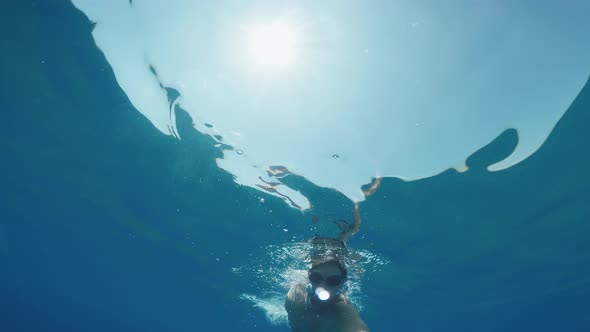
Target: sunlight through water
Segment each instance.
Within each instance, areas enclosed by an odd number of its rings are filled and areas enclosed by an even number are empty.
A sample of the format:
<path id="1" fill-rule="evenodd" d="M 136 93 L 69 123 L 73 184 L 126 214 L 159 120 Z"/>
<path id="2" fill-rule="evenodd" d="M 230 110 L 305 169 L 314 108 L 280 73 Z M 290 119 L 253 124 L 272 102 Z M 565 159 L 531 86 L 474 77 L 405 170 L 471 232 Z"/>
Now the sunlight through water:
<path id="1" fill-rule="evenodd" d="M 412 1 L 353 1 L 239 2 L 231 1 L 197 2 L 182 0 L 142 2 L 74 0 L 74 4 L 96 23 L 92 36 L 112 67 L 118 82 L 136 109 L 147 117 L 158 130 L 183 140 L 177 130 L 176 115 L 180 108 L 191 116 L 195 130 L 211 136 L 223 154 L 216 164 L 233 175 L 236 182 L 283 199 L 290 206 L 303 210 L 311 207 L 306 197 L 281 181 L 288 174 L 299 174 L 318 186 L 336 189 L 356 202 L 366 199 L 361 187 L 379 177 L 397 177 L 410 180 L 432 176 L 452 167 L 466 172 L 465 159 L 509 127 L 518 130 L 519 142 L 513 154 L 488 169 L 497 170 L 519 163 L 538 149 L 585 83 L 590 67 L 590 47 L 584 31 L 590 31 L 590 20 L 583 16 L 583 2 L 553 3 L 532 12 L 510 2 L 486 1 L 476 7 L 463 0 L 442 3 L 432 0 L 418 4 Z M 559 12 L 565 19 L 544 20 L 546 13 Z"/>
<path id="2" fill-rule="evenodd" d="M 298 37 L 297 32 L 293 26 L 285 22 L 278 21 L 267 24 L 254 27 L 248 31 L 249 46 L 249 50 L 253 59 L 258 66 L 265 67 L 281 67 L 289 65 L 295 60 L 297 49 Z"/>

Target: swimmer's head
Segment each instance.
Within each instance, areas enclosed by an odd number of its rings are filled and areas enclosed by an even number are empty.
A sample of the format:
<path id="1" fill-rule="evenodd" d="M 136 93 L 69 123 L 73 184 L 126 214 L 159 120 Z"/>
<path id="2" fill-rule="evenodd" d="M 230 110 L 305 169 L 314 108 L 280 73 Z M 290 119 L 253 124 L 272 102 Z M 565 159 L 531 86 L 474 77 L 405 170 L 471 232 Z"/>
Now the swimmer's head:
<path id="1" fill-rule="evenodd" d="M 310 241 L 311 246 L 310 255 L 310 259 L 312 267 L 316 266 L 329 261 L 336 260 L 340 263 L 343 268 L 342 261 L 343 263 L 346 253 L 346 244 L 341 240 L 332 238 L 315 236 Z"/>
<path id="2" fill-rule="evenodd" d="M 341 262 L 335 259 L 329 260 L 313 266 L 308 273 L 308 277 L 311 284 L 312 290 L 319 300 L 325 301 L 335 296 L 339 293 L 347 278 L 347 270 Z"/>

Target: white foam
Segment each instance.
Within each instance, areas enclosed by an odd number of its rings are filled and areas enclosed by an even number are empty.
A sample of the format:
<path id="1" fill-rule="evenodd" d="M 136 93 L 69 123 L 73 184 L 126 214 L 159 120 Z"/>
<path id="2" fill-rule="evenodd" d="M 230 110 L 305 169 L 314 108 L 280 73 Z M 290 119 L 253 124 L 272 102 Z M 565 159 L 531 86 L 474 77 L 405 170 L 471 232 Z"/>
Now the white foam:
<path id="1" fill-rule="evenodd" d="M 276 294 L 268 295 L 265 297 L 260 297 L 255 295 L 245 294 L 240 295 L 240 299 L 249 301 L 253 303 L 254 307 L 258 308 L 264 311 L 266 317 L 269 322 L 274 325 L 287 324 L 287 313 L 284 307 L 285 295 L 283 294 Z"/>
<path id="2" fill-rule="evenodd" d="M 272 324 L 282 324 L 287 322 L 287 314 L 284 308 L 285 297 L 290 288 L 298 284 L 304 284 L 308 282 L 307 275 L 310 262 L 309 252 L 311 248 L 309 243 L 296 242 L 279 246 L 273 245 L 262 248 L 260 252 L 253 255 L 252 261 L 243 266 L 231 268 L 233 273 L 249 279 L 258 291 L 257 295 L 251 294 L 241 294 L 240 299 L 252 302 L 254 306 L 264 311 L 267 318 Z M 355 250 L 347 247 L 347 253 L 344 258 L 345 263 L 348 267 L 348 279 L 344 286 L 345 296 L 361 311 L 363 310 L 362 281 L 366 272 L 375 272 L 380 270 L 383 265 L 390 264 L 388 260 L 378 254 L 365 250 Z"/>

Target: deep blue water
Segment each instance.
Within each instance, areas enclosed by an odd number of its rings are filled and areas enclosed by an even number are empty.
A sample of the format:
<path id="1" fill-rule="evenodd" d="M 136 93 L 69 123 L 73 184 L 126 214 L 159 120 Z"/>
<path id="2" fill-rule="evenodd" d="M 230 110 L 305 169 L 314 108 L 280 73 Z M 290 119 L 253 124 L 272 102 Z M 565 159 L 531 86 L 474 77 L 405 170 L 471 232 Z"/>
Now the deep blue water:
<path id="1" fill-rule="evenodd" d="M 270 196 L 260 205 L 259 192 L 236 185 L 231 176 L 217 167 L 214 159 L 221 156 L 212 139 L 193 130 L 190 119 L 179 109 L 178 118 L 182 141 L 161 134 L 129 102 L 91 36 L 92 23 L 66 0 L 29 1 L 5 0 L 1 9 L 0 98 L 1 122 L 0 205 L 0 331 L 289 331 L 287 325 L 271 325 L 261 310 L 238 298 L 243 293 L 261 294 L 253 279 L 232 273 L 231 268 L 251 264 L 265 247 L 310 237 L 311 215 L 318 214 L 349 218 L 353 203 L 337 193 L 317 187 L 296 175 L 284 180 L 310 198 L 314 209 L 303 215 Z M 387 258 L 391 263 L 377 273 L 366 272 L 363 283 L 364 306 L 362 316 L 373 331 L 590 331 L 590 193 L 589 158 L 590 86 L 586 85 L 544 144 L 532 157 L 506 170 L 490 174 L 484 167 L 507 156 L 518 142 L 518 132 L 510 129 L 468 159 L 469 172 L 448 171 L 431 178 L 410 182 L 385 178 L 378 192 L 360 205 L 364 223 L 360 234 L 350 240 L 351 247 L 370 250 Z"/>

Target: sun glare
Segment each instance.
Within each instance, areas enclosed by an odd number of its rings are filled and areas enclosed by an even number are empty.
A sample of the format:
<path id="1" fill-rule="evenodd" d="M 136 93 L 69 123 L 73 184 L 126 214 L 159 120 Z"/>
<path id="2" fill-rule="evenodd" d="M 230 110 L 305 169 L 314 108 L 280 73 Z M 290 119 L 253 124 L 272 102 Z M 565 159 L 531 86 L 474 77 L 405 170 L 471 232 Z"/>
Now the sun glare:
<path id="1" fill-rule="evenodd" d="M 298 35 L 296 29 L 291 25 L 285 22 L 276 22 L 259 26 L 249 31 L 249 50 L 254 61 L 258 66 L 271 67 L 273 68 L 282 67 L 292 64 L 295 60 L 297 53 Z"/>

